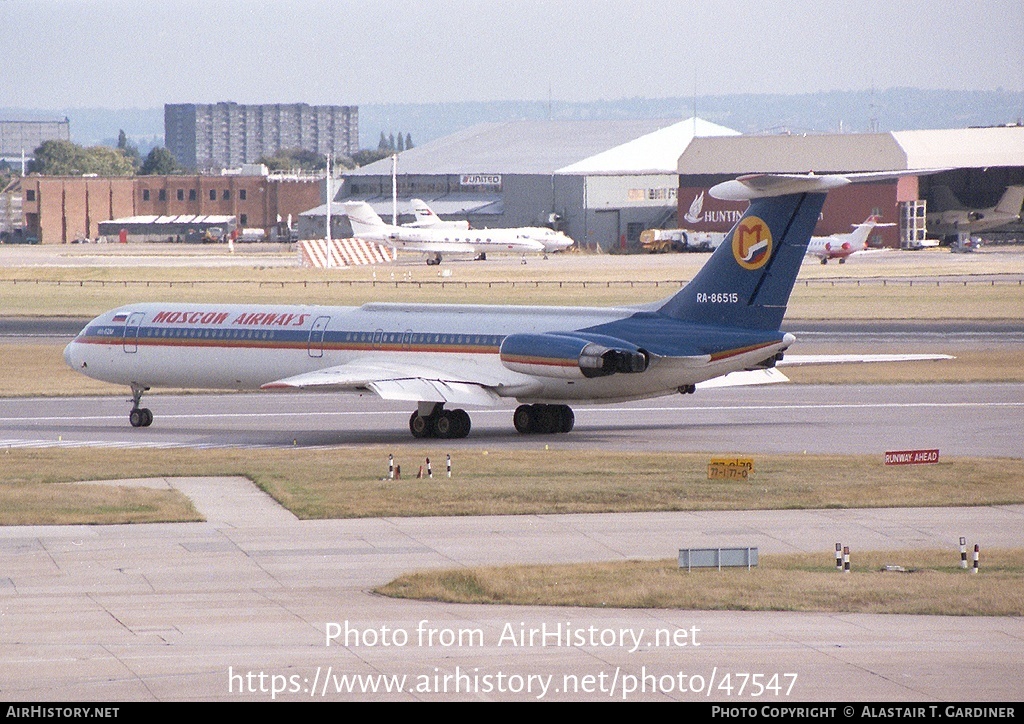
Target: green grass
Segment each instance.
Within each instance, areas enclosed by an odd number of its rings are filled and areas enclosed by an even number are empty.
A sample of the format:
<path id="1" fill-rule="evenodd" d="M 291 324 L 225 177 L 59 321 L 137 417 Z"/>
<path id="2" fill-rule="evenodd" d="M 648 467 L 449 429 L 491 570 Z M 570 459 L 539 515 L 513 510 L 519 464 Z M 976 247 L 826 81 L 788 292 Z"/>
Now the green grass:
<path id="1" fill-rule="evenodd" d="M 198 521 L 202 519 L 188 498 L 178 491 L 131 488 L 107 485 L 43 484 L 4 482 L 0 487 L 0 525 L 122 524 L 126 523 L 175 522 Z"/>
<path id="2" fill-rule="evenodd" d="M 959 552 L 952 548 L 942 551 L 854 552 L 851 573 L 837 573 L 830 550 L 818 554 L 764 555 L 755 569 L 680 570 L 676 561 L 629 561 L 590 564 L 487 567 L 422 572 L 405 575 L 375 590 L 390 597 L 465 603 L 513 605 L 711 610 L 782 611 L 980 616 L 1024 616 L 1024 549 L 984 550 L 980 575 L 959 568 Z M 886 565 L 902 565 L 906 572 L 885 571 Z"/>
<path id="3" fill-rule="evenodd" d="M 65 495 L 66 486 L 55 490 L 53 484 L 77 480 L 111 480 L 144 477 L 246 475 L 300 518 L 492 515 L 691 510 L 728 510 L 988 505 L 1024 503 L 1024 461 L 1017 459 L 946 459 L 935 465 L 885 467 L 879 456 L 755 455 L 755 474 L 747 481 L 708 481 L 705 473 L 710 455 L 556 450 L 486 451 L 410 444 L 388 447 L 258 450 L 139 449 L 126 456 L 95 449 L 11 449 L 0 451 L 0 525 L 26 487 L 40 490 L 35 515 L 44 516 L 53 504 L 49 497 Z M 433 481 L 408 477 L 427 456 L 436 463 Z M 407 473 L 402 481 L 384 480 L 389 452 Z M 446 452 L 452 453 L 455 476 L 449 480 L 440 473 Z M 19 512 L 19 523 L 32 519 L 32 513 Z"/>

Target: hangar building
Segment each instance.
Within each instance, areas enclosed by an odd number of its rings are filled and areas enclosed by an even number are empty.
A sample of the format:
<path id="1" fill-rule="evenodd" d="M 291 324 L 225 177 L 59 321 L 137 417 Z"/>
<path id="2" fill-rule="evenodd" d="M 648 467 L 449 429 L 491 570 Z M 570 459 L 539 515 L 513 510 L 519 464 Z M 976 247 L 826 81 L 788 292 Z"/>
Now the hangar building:
<path id="1" fill-rule="evenodd" d="M 910 248 L 935 235 L 924 226 L 926 215 L 950 197 L 940 190 L 946 189 L 966 208 L 982 209 L 995 206 L 1008 185 L 1024 185 L 1024 126 L 904 131 L 891 133 L 753 136 L 694 139 L 679 158 L 678 214 L 683 226 L 702 231 L 727 231 L 742 213 L 747 204 L 714 200 L 706 191 L 715 184 L 747 173 L 841 173 L 940 170 L 935 173 L 909 174 L 899 179 L 852 185 L 829 193 L 816 232 L 820 235 L 846 232 L 872 214 L 881 216 L 883 222 L 898 223 L 897 227 L 877 228 L 870 241 L 871 245 Z M 1000 233 L 1024 235 L 1024 224 L 1017 223 Z"/>
<path id="2" fill-rule="evenodd" d="M 475 227 L 549 226 L 565 232 L 583 248 L 609 250 L 637 244 L 642 230 L 675 223 L 678 157 L 695 136 L 738 135 L 735 131 L 697 118 L 677 122 L 661 120 L 605 121 L 521 121 L 480 124 L 399 154 L 397 176 L 399 224 L 413 220 L 410 199 L 423 198 L 442 219 L 467 219 Z M 332 221 L 332 236 L 351 235 L 340 203 L 349 200 L 367 200 L 386 221 L 392 215 L 392 160 L 388 158 L 344 174 L 331 212 L 338 217 L 337 227 Z M 325 205 L 304 213 L 298 232 L 307 239 L 324 235 Z"/>

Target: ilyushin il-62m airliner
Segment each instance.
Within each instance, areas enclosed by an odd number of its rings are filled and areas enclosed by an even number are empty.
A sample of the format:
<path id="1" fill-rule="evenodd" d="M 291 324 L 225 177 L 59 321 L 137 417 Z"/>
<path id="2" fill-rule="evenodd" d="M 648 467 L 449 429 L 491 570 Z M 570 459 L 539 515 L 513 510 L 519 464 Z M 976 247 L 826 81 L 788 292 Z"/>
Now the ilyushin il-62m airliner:
<path id="1" fill-rule="evenodd" d="M 789 297 L 827 191 L 850 182 L 842 176 L 746 176 L 711 189 L 718 198 L 750 200 L 749 208 L 708 262 L 682 290 L 662 302 L 635 307 L 603 308 L 372 303 L 357 307 L 261 305 L 129 304 L 96 317 L 65 350 L 65 359 L 73 369 L 96 379 L 130 386 L 134 397 L 129 421 L 136 427 L 150 426 L 154 415 L 140 404 L 144 392 L 154 387 L 375 392 L 383 399 L 416 402 L 409 425 L 414 437 L 462 438 L 470 432 L 470 416 L 460 406 L 495 406 L 510 397 L 523 403 L 513 412 L 513 424 L 520 433 L 567 433 L 575 424 L 571 404 L 625 401 L 694 391 L 696 385 L 733 373 L 769 373 L 795 338 L 779 330 Z"/>

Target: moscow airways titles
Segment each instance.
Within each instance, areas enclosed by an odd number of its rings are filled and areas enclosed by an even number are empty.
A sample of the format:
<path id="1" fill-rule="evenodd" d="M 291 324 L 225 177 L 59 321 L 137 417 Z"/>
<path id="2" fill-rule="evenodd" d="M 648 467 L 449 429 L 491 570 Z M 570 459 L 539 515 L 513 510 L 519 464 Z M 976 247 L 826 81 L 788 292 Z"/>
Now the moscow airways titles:
<path id="1" fill-rule="evenodd" d="M 303 327 L 310 314 L 261 312 L 257 313 L 248 313 L 244 312 L 236 315 L 228 324 L 233 325 L 286 326 Z M 155 324 L 186 324 L 223 325 L 231 314 L 227 312 L 207 312 L 197 311 L 193 312 L 159 311 L 151 322 Z"/>

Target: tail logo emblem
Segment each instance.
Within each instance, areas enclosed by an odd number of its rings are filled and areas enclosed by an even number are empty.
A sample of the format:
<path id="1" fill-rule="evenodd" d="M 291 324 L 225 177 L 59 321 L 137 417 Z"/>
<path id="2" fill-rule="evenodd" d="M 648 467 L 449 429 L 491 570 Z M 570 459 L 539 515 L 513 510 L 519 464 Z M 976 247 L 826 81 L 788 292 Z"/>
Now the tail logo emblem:
<path id="1" fill-rule="evenodd" d="M 771 257 L 772 247 L 772 237 L 768 225 L 761 219 L 755 216 L 750 216 L 743 219 L 734 231 L 732 243 L 732 248 L 735 259 L 740 266 L 749 270 L 755 270 L 764 266 Z"/>

